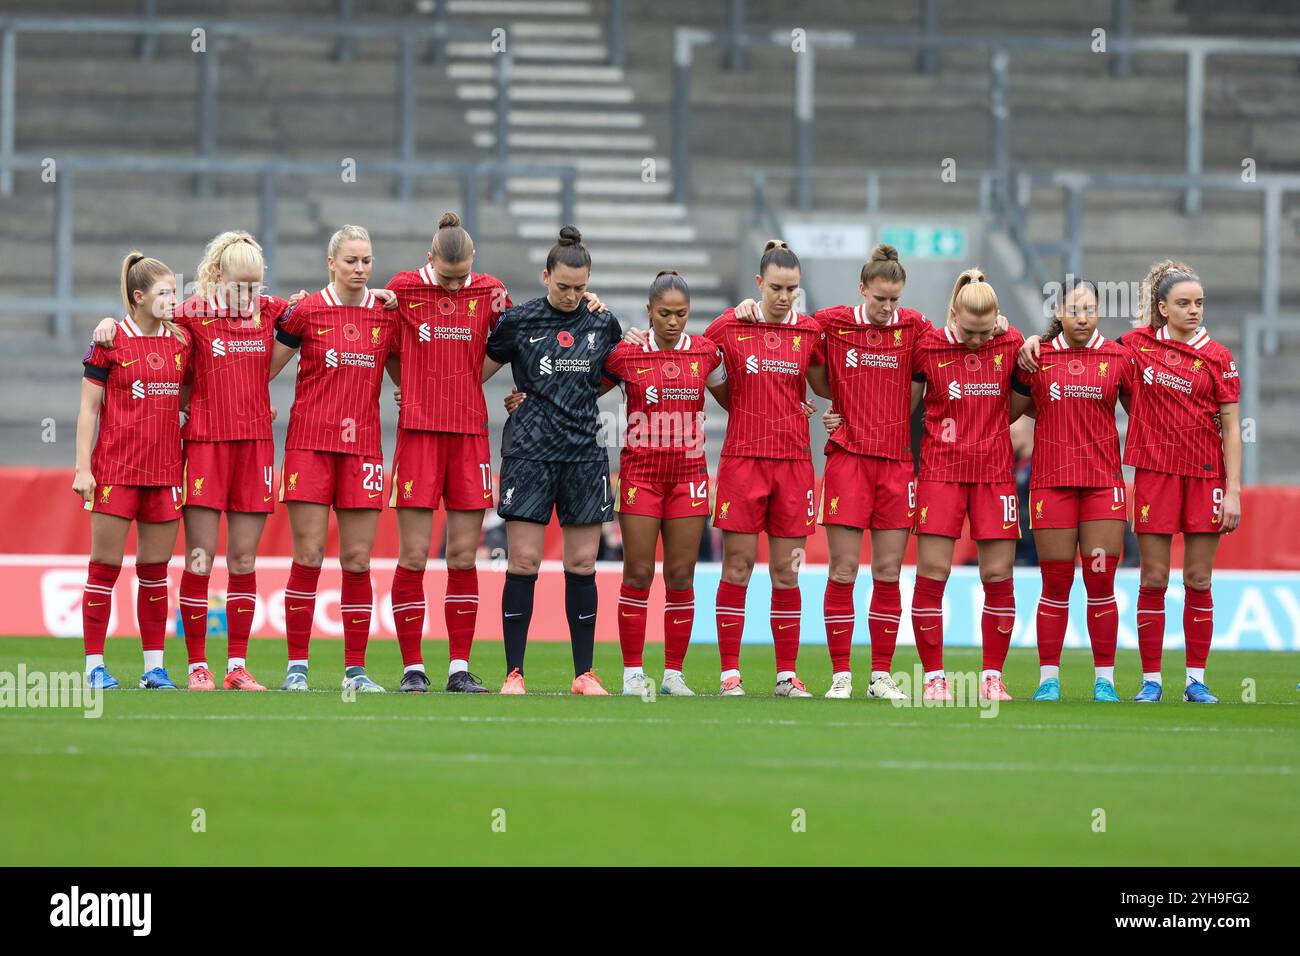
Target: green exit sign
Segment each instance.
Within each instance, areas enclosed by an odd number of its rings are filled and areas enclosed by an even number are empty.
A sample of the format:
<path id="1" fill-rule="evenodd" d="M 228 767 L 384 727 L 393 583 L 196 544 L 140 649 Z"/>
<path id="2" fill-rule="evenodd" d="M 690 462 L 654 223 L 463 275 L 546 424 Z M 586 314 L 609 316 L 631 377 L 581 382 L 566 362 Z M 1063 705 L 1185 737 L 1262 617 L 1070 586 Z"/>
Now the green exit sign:
<path id="1" fill-rule="evenodd" d="M 964 229 L 945 227 L 922 227 L 897 226 L 881 229 L 880 242 L 895 246 L 902 258 L 954 259 L 964 258 L 966 253 L 966 234 Z"/>

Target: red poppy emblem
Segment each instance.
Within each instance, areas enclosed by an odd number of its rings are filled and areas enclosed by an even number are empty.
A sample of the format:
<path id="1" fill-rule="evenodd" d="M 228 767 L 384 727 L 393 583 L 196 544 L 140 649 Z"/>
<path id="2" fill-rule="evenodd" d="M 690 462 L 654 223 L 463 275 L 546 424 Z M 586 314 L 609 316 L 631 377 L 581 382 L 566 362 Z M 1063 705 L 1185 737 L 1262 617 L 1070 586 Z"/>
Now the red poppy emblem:
<path id="1" fill-rule="evenodd" d="M 665 379 L 676 379 L 680 374 L 680 367 L 674 362 L 666 362 L 662 368 L 662 374 Z"/>
<path id="2" fill-rule="evenodd" d="M 1084 369 L 1084 365 L 1080 359 L 1075 358 L 1070 360 L 1067 366 L 1068 373 L 1075 375 L 1081 375 Z"/>
<path id="3" fill-rule="evenodd" d="M 557 341 L 561 346 L 566 348 L 572 346 L 574 340 L 572 335 L 566 330 L 562 330 L 557 335 Z"/>
<path id="4" fill-rule="evenodd" d="M 343 327 L 342 332 L 345 339 L 349 341 L 356 341 L 360 336 L 360 332 L 358 328 L 355 324 L 349 323 Z"/>
<path id="5" fill-rule="evenodd" d="M 867 339 L 867 344 L 871 347 L 878 347 L 882 341 L 882 334 L 877 330 L 873 329 L 868 332 Z"/>
<path id="6" fill-rule="evenodd" d="M 455 310 L 455 305 L 454 301 L 447 297 L 441 297 L 437 303 L 437 308 L 440 313 L 445 316 L 451 315 Z"/>
<path id="7" fill-rule="evenodd" d="M 769 349 L 775 349 L 779 347 L 781 340 L 779 335 L 774 331 L 767 331 L 764 336 L 764 345 Z"/>
<path id="8" fill-rule="evenodd" d="M 146 361 L 150 368 L 156 371 L 164 367 L 164 359 L 159 353 L 151 352 L 146 356 Z"/>
<path id="9" fill-rule="evenodd" d="M 1176 350 L 1170 349 L 1165 352 L 1165 363 L 1171 367 L 1176 367 L 1181 364 L 1182 356 Z"/>
<path id="10" fill-rule="evenodd" d="M 978 355 L 972 354 L 967 354 L 964 359 L 964 367 L 969 371 L 973 372 L 977 371 L 981 368 L 982 364 Z"/>

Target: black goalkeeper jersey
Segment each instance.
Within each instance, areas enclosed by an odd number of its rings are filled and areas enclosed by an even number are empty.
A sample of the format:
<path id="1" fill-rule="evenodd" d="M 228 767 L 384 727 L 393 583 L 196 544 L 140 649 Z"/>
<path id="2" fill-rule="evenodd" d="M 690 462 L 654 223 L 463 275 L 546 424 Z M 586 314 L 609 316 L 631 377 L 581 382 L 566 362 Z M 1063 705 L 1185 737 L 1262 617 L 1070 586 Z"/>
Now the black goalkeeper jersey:
<path id="1" fill-rule="evenodd" d="M 617 319 L 611 312 L 590 313 L 584 300 L 574 312 L 560 312 L 544 296 L 507 309 L 487 340 L 486 353 L 494 361 L 511 366 L 515 386 L 528 396 L 518 410 L 506 420 L 501 449 L 502 458 L 571 462 L 607 460 L 607 451 L 600 442 L 597 402 L 605 360 L 621 339 L 622 331 Z"/>

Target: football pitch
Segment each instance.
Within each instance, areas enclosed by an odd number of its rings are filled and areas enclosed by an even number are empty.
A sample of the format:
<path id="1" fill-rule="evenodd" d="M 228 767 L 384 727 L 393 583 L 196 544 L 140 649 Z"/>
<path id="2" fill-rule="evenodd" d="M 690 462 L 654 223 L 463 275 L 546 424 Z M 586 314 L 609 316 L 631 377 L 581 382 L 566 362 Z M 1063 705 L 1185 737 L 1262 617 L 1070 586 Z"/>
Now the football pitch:
<path id="1" fill-rule="evenodd" d="M 715 647 L 695 647 L 685 675 L 701 698 L 572 698 L 568 644 L 535 642 L 529 647 L 528 697 L 368 694 L 346 701 L 340 692 L 342 641 L 314 642 L 311 694 L 110 692 L 98 720 L 73 709 L 0 709 L 0 865 L 493 865 L 774 864 L 931 865 L 1292 865 L 1300 852 L 1300 691 L 1300 653 L 1213 652 L 1208 682 L 1224 702 L 1216 707 L 1181 703 L 1182 652 L 1165 652 L 1167 700 L 1157 705 L 1091 703 L 1091 659 L 1085 651 L 1067 651 L 1061 667 L 1065 700 L 1052 705 L 1028 702 L 1038 680 L 1033 651 L 1013 648 L 1005 674 L 1017 701 L 984 718 L 978 708 L 925 709 L 864 700 L 866 673 L 858 672 L 855 701 L 820 700 L 830 681 L 824 647 L 804 648 L 800 668 L 818 700 L 773 699 L 771 647 L 745 646 L 746 699 L 718 699 Z M 0 671 L 76 671 L 83 667 L 79 641 L 34 638 L 0 640 Z M 110 639 L 106 661 L 124 686 L 133 686 L 141 665 L 138 639 Z M 268 686 L 282 678 L 284 644 L 254 640 L 250 668 Z M 372 643 L 370 675 L 393 691 L 401 673 L 395 642 Z M 493 688 L 501 684 L 501 645 L 484 641 L 475 648 L 475 669 Z M 617 644 L 600 643 L 595 664 L 611 691 L 621 686 Z M 1137 652 L 1121 651 L 1116 665 L 1123 697 L 1137 690 Z M 947 651 L 948 671 L 979 669 L 978 648 Z M 440 689 L 446 643 L 425 642 L 431 677 Z M 168 640 L 168 667 L 179 682 L 185 673 L 183 644 Z M 657 676 L 662 650 L 651 646 L 646 663 Z M 912 668 L 914 651 L 901 647 L 896 667 Z M 1257 703 L 1242 702 L 1243 682 L 1252 682 Z M 858 648 L 854 666 L 866 667 L 866 648 Z"/>

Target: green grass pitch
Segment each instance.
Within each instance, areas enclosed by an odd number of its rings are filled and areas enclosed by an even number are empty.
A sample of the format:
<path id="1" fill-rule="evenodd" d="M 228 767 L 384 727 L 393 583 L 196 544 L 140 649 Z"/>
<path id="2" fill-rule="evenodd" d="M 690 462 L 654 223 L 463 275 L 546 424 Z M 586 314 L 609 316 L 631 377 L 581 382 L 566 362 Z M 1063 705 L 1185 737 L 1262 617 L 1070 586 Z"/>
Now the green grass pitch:
<path id="1" fill-rule="evenodd" d="M 1185 705 L 1175 691 L 1160 705 L 1093 705 L 1090 657 L 1068 650 L 1061 669 L 1067 700 L 1053 705 L 1019 700 L 986 719 L 975 709 L 896 708 L 884 702 L 772 699 L 772 648 L 745 647 L 746 699 L 570 698 L 568 644 L 535 642 L 529 649 L 529 697 L 366 695 L 347 703 L 340 693 L 342 641 L 318 641 L 313 645 L 312 694 L 150 693 L 128 690 L 108 695 L 100 720 L 69 710 L 0 709 L 0 865 L 315 864 L 880 864 L 1291 865 L 1300 853 L 1300 691 L 1300 653 L 1215 652 L 1209 682 L 1225 702 L 1217 707 Z M 0 639 L 0 670 L 81 670 L 80 642 L 48 639 Z M 1028 699 L 1038 679 L 1035 653 L 1015 648 L 1006 673 L 1012 694 Z M 687 678 L 697 691 L 717 692 L 716 649 L 700 645 L 689 656 Z M 254 640 L 251 669 L 268 686 L 282 677 L 284 644 Z M 109 669 L 126 685 L 140 674 L 139 641 L 110 640 Z M 370 651 L 372 677 L 394 690 L 401 672 L 395 642 L 377 642 Z M 825 651 L 814 645 L 802 653 L 802 671 L 819 697 L 830 683 Z M 475 670 L 499 687 L 502 645 L 485 642 L 475 648 Z M 621 684 L 617 644 L 597 646 L 597 670 L 614 690 Z M 1137 653 L 1126 650 L 1117 661 L 1122 696 L 1136 691 Z M 948 651 L 949 671 L 978 669 L 977 649 Z M 446 644 L 426 643 L 426 659 L 439 688 Z M 1166 687 L 1181 688 L 1181 651 L 1166 652 Z M 185 674 L 183 646 L 169 639 L 168 664 L 174 677 Z M 1241 702 L 1246 679 L 1254 680 L 1258 703 Z M 915 651 L 902 647 L 896 666 L 911 669 Z M 653 675 L 663 651 L 653 646 L 646 657 Z M 863 647 L 855 650 L 855 666 L 867 666 Z"/>

